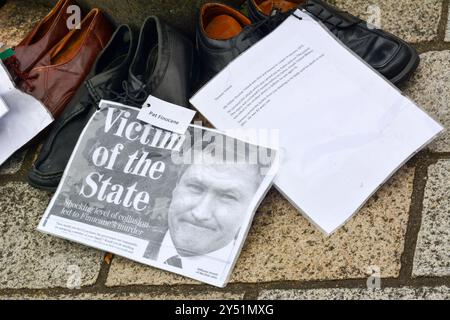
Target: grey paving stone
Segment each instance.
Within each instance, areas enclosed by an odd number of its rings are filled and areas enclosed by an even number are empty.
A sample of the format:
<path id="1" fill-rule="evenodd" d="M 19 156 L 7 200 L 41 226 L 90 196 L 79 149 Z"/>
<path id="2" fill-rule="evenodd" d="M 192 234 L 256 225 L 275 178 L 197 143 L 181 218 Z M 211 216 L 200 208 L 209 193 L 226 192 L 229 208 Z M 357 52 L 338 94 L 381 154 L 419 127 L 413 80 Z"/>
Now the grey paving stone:
<path id="1" fill-rule="evenodd" d="M 450 288 L 445 286 L 439 287 L 429 287 L 413 288 L 409 287 L 395 288 L 388 288 L 375 290 L 361 289 L 322 289 L 300 290 L 266 290 L 261 292 L 259 299 L 264 300 L 446 300 L 450 299 Z"/>
<path id="2" fill-rule="evenodd" d="M 448 21 L 446 31 L 445 41 L 448 42 L 450 42 L 450 6 L 449 8 L 448 17 Z"/>
<path id="3" fill-rule="evenodd" d="M 422 222 L 421 229 L 419 233 L 416 249 L 413 270 L 413 276 L 450 276 L 450 160 L 442 160 L 429 167 L 428 174 L 428 179 L 425 192 Z"/>
<path id="4" fill-rule="evenodd" d="M 97 278 L 103 256 L 101 252 L 49 236 L 42 234 L 35 230 L 42 215 L 50 199 L 50 194 L 33 189 L 24 183 L 8 183 L 0 188 L 0 206 L 1 210 L 0 221 L 0 289 L 43 288 L 74 286 L 84 286 L 94 284 Z"/>
<path id="5" fill-rule="evenodd" d="M 40 21 L 50 10 L 49 6 L 44 6 L 34 1 L 12 0 L 8 0 L 4 6 L 0 9 L 0 41 L 5 42 L 10 46 L 17 45 L 30 31 L 36 23 Z"/>
<path id="6" fill-rule="evenodd" d="M 333 0 L 337 6 L 362 18 L 378 26 L 387 31 L 391 32 L 409 42 L 414 42 L 429 41 L 435 39 L 438 34 L 438 28 L 441 17 L 442 7 L 442 0 L 373 0 L 369 1 L 365 0 Z"/>
<path id="7" fill-rule="evenodd" d="M 434 142 L 428 148 L 434 152 L 450 152 L 450 50 L 437 52 L 429 52 L 421 55 L 421 63 L 417 71 L 405 87 L 405 94 L 409 96 L 445 127 L 446 131 Z"/>
<path id="8" fill-rule="evenodd" d="M 26 153 L 25 149 L 16 153 L 7 160 L 4 164 L 0 166 L 0 175 L 4 175 L 13 174 L 17 173 L 20 169 L 24 160 Z"/>

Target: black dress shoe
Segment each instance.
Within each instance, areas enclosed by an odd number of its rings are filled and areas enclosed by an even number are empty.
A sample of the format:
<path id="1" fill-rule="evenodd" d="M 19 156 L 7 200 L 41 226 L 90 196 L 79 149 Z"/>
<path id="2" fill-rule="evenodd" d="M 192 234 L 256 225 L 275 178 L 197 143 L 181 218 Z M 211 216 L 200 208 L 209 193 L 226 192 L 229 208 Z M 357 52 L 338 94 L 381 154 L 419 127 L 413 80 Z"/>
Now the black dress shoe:
<path id="1" fill-rule="evenodd" d="M 198 16 L 196 35 L 197 48 L 200 64 L 200 86 L 204 84 L 229 64 L 234 59 L 262 38 L 261 34 L 256 31 L 250 20 L 238 11 L 226 5 L 215 3 L 209 3 L 202 6 Z"/>
<path id="2" fill-rule="evenodd" d="M 321 0 L 248 0 L 249 16 L 253 22 L 258 22 L 267 19 L 268 15 L 274 14 L 278 11 L 289 10 L 297 6 L 306 10 L 314 17 L 325 25 L 341 42 L 358 55 L 393 84 L 397 85 L 408 79 L 417 68 L 419 64 L 420 59 L 415 49 L 399 38 L 391 34 L 368 25 L 366 22 L 347 13 L 341 11 Z"/>
<path id="3" fill-rule="evenodd" d="M 98 57 L 87 81 L 81 86 L 72 100 L 61 116 L 56 122 L 44 145 L 36 162 L 28 175 L 28 180 L 32 186 L 47 190 L 56 190 L 70 157 L 82 131 L 91 116 L 97 108 L 101 99 L 117 100 L 123 95 L 122 82 L 126 77 L 135 52 L 136 42 L 132 31 L 128 25 L 121 25 L 117 29 L 109 43 Z"/>
<path id="4" fill-rule="evenodd" d="M 141 107 L 150 94 L 158 98 L 180 106 L 189 107 L 188 100 L 192 92 L 196 69 L 194 64 L 195 56 L 194 47 L 191 41 L 182 35 L 176 30 L 156 17 L 151 15 L 144 23 L 141 29 L 138 44 L 134 58 L 129 69 L 128 80 L 124 85 L 125 94 L 120 102 L 132 106 Z"/>

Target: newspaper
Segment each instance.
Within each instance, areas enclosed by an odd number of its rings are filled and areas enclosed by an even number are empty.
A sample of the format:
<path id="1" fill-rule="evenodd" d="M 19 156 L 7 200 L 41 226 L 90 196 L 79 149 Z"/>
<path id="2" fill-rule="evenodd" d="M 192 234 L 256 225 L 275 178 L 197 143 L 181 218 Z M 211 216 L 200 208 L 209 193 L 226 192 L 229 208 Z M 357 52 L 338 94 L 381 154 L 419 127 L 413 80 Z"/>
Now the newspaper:
<path id="1" fill-rule="evenodd" d="M 137 120 L 139 109 L 107 101 L 101 101 L 99 110 L 92 116 L 80 137 L 59 186 L 38 227 L 40 231 L 113 253 L 142 263 L 189 277 L 219 287 L 225 286 L 244 242 L 256 210 L 272 183 L 277 167 L 277 154 L 275 150 L 250 144 L 227 136 L 217 131 L 191 125 L 184 135 L 163 130 Z"/>

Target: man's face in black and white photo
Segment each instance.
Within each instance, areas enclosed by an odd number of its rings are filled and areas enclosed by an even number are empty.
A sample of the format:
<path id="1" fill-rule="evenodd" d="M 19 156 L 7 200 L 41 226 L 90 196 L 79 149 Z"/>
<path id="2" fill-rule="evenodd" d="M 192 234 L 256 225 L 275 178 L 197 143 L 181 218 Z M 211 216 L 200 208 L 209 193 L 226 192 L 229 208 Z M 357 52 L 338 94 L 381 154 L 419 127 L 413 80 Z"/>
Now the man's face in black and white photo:
<path id="1" fill-rule="evenodd" d="M 180 254 L 184 256 L 190 256 L 203 255 L 220 249 L 231 243 L 239 231 L 245 214 L 257 189 L 260 177 L 257 166 L 237 164 L 214 164 L 210 165 L 191 165 L 181 177 L 179 182 L 173 193 L 173 200 L 169 209 L 169 227 L 171 236 L 175 246 Z"/>

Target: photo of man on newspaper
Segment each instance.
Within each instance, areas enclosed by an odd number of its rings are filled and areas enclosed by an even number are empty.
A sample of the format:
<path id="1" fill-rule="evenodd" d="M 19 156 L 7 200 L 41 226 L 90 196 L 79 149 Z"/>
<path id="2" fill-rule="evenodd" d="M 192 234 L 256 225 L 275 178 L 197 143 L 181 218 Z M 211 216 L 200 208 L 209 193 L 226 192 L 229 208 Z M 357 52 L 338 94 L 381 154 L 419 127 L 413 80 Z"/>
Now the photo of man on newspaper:
<path id="1" fill-rule="evenodd" d="M 245 240 L 257 207 L 272 184 L 277 166 L 277 150 L 239 140 L 220 132 L 193 125 L 182 135 L 160 129 L 137 119 L 139 109 L 103 100 L 99 109 L 89 121 L 77 144 L 59 187 L 40 223 L 39 230 L 84 244 L 149 265 L 221 287 L 225 286 Z"/>
<path id="2" fill-rule="evenodd" d="M 234 245 L 249 206 L 263 178 L 260 165 L 245 163 L 236 163 L 214 164 L 212 159 L 202 159 L 213 163 L 209 165 L 200 165 L 195 163 L 186 167 L 182 173 L 173 192 L 173 196 L 168 213 L 168 222 L 169 228 L 161 245 L 157 261 L 179 268 L 189 268 L 193 265 L 201 264 L 202 256 L 207 255 L 206 260 L 214 259 L 221 261 L 227 257 Z M 152 243 L 147 250 L 151 251 L 155 250 Z M 203 157 L 213 158 L 207 155 Z"/>

